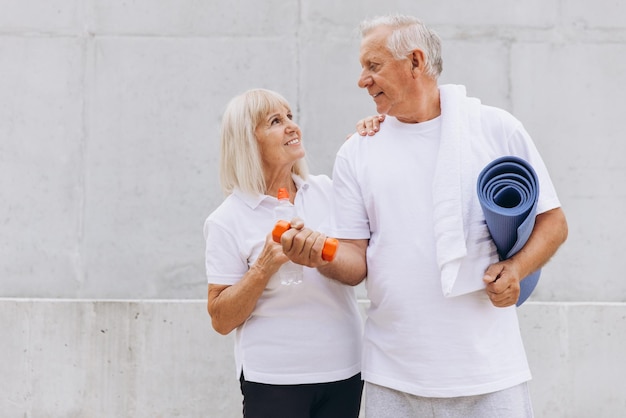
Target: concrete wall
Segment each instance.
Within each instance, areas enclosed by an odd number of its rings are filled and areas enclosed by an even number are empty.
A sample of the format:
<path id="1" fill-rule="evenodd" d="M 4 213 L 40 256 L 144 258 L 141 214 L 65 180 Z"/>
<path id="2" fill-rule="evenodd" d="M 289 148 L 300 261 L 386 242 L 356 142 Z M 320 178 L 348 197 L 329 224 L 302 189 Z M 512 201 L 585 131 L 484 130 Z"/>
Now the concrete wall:
<path id="1" fill-rule="evenodd" d="M 235 417 L 241 414 L 241 401 L 233 364 L 232 339 L 214 333 L 206 317 L 205 302 L 194 301 L 87 301 L 52 299 L 28 301 L 4 299 L 0 303 L 0 321 L 3 337 L 0 366 L 0 416 L 4 418 L 49 418 L 144 417 L 159 418 L 182 417 Z"/>
<path id="2" fill-rule="evenodd" d="M 441 81 L 465 84 L 470 94 L 510 111 L 524 122 L 549 166 L 570 223 L 570 239 L 549 264 L 526 312 L 533 317 L 522 320 L 529 347 L 548 345 L 532 357 L 537 397 L 549 392 L 553 398 L 544 416 L 614 416 L 610 414 L 578 414 L 586 408 L 624 407 L 625 394 L 616 392 L 619 355 L 626 345 L 623 328 L 626 282 L 620 260 L 626 249 L 626 224 L 621 222 L 626 203 L 626 142 L 621 128 L 626 77 L 626 4 L 614 1 L 554 0 L 411 1 L 405 0 L 228 1 L 162 0 L 109 1 L 79 0 L 0 0 L 0 261 L 0 297 L 13 298 L 0 302 L 4 320 L 14 333 L 27 332 L 36 340 L 12 339 L 3 360 L 10 373 L 0 373 L 13 412 L 21 416 L 45 416 L 45 411 L 64 411 L 49 416 L 79 416 L 92 405 L 136 411 L 132 415 L 195 416 L 167 409 L 166 386 L 147 365 L 152 357 L 134 358 L 117 345 L 136 346 L 137 331 L 145 338 L 140 347 L 180 348 L 151 354 L 162 365 L 183 350 L 205 350 L 188 370 L 167 368 L 167 375 L 179 378 L 176 390 L 201 391 L 185 402 L 207 409 L 223 401 L 231 405 L 237 388 L 223 392 L 222 378 L 230 373 L 229 340 L 213 336 L 204 310 L 183 302 L 205 298 L 202 221 L 223 200 L 218 185 L 218 127 L 223 107 L 232 96 L 254 86 L 279 90 L 290 100 L 302 127 L 312 171 L 330 174 L 335 153 L 357 120 L 376 111 L 367 95 L 356 87 L 358 42 L 353 30 L 362 18 L 393 11 L 419 15 L 439 32 L 444 41 L 444 71 Z M 150 321 L 133 329 L 130 309 L 177 319 L 194 337 L 169 334 L 173 345 L 167 345 Z M 129 334 L 110 347 L 116 354 L 102 352 L 102 334 L 82 330 L 95 320 L 123 322 Z M 66 362 L 54 363 L 43 338 L 35 349 L 28 344 L 47 335 L 67 350 L 67 359 L 77 357 L 74 372 L 65 373 Z M 120 357 L 133 373 L 127 382 L 118 370 L 83 370 L 83 365 Z M 65 325 L 63 334 L 49 334 L 48 323 Z M 115 388 L 130 397 L 109 402 Z M 56 299 L 87 299 L 99 302 L 52 302 Z M 64 379 L 64 387 L 39 375 Z M 211 375 L 192 374 L 209 367 Z M 559 364 L 556 377 L 547 367 Z M 137 301 L 108 303 L 112 299 Z M 217 354 L 209 350 L 219 343 Z"/>
<path id="3" fill-rule="evenodd" d="M 204 301 L 181 300 L 159 301 L 104 301 L 45 299 L 34 300 L 2 299 L 0 303 L 0 326 L 3 342 L 0 346 L 0 416 L 4 418 L 86 418 L 106 417 L 171 418 L 235 418 L 241 415 L 241 397 L 235 374 L 232 352 L 232 334 L 226 337 L 215 334 L 206 318 Z M 528 302 L 519 309 L 521 327 L 534 377 L 530 384 L 536 418 L 613 418 L 622 416 L 626 408 L 623 380 L 626 364 L 623 360 L 626 337 L 626 303 Z"/>

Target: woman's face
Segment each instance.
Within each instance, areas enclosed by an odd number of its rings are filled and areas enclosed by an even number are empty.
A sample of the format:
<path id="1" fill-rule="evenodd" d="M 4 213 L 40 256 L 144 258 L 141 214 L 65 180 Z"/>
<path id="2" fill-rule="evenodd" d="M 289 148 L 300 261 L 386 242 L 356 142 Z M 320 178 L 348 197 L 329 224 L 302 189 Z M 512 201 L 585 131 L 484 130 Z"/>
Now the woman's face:
<path id="1" fill-rule="evenodd" d="M 271 169 L 278 169 L 283 167 L 291 169 L 294 163 L 305 156 L 305 152 L 301 142 L 301 132 L 299 127 L 292 119 L 292 114 L 289 108 L 280 107 L 272 110 L 269 114 L 265 116 L 255 130 L 255 135 L 258 142 L 261 157 L 264 167 Z"/>

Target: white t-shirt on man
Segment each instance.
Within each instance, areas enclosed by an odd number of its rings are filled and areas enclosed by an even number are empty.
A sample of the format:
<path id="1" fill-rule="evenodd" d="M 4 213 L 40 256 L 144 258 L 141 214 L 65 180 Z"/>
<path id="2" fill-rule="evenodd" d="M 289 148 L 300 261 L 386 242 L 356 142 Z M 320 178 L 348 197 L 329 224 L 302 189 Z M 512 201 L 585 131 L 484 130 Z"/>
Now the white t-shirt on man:
<path id="1" fill-rule="evenodd" d="M 418 124 L 405 124 L 388 115 L 375 137 L 352 136 L 339 150 L 334 168 L 333 182 L 337 198 L 333 218 L 332 236 L 346 239 L 369 239 L 367 254 L 368 275 L 365 286 L 372 306 L 368 309 L 364 335 L 362 374 L 365 381 L 423 397 L 446 397 L 469 396 L 493 392 L 514 386 L 531 378 L 521 337 L 515 307 L 499 308 L 493 306 L 484 290 L 448 298 L 443 296 L 435 249 L 435 237 L 433 227 L 433 180 L 439 147 L 442 117 Z M 538 213 L 560 206 L 557 197 L 544 165 L 532 141 L 519 122 L 504 110 L 480 105 L 484 140 L 473 145 L 471 155 L 463 155 L 463 159 L 478 159 L 476 166 L 483 166 L 502 155 L 516 155 L 525 159 L 536 169 L 540 183 Z"/>

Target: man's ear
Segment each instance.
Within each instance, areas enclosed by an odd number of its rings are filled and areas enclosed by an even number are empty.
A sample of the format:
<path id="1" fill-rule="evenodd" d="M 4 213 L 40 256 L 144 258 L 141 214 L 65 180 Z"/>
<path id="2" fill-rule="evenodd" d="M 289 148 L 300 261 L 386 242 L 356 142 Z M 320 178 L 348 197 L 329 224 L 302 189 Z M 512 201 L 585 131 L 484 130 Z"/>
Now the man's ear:
<path id="1" fill-rule="evenodd" d="M 418 49 L 413 51 L 409 57 L 411 61 L 412 69 L 413 72 L 417 71 L 418 72 L 423 72 L 425 69 L 425 54 L 420 50 Z"/>

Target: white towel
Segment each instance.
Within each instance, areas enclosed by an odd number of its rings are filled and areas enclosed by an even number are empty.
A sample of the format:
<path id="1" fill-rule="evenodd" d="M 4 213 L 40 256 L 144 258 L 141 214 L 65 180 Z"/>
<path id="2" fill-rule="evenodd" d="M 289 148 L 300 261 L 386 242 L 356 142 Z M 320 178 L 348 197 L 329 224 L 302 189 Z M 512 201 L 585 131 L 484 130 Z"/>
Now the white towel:
<path id="1" fill-rule="evenodd" d="M 497 256 L 476 197 L 476 172 L 471 155 L 470 142 L 480 139 L 480 100 L 467 97 L 465 87 L 460 85 L 441 85 L 440 96 L 442 123 L 441 140 L 433 183 L 434 225 L 436 244 L 437 261 L 441 274 L 442 289 L 444 296 L 454 296 L 478 290 L 485 287 L 482 281 L 484 270 L 492 262 L 497 261 Z M 457 277 L 464 277 L 462 282 L 457 283 Z"/>

